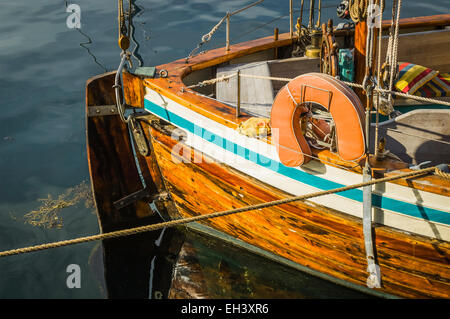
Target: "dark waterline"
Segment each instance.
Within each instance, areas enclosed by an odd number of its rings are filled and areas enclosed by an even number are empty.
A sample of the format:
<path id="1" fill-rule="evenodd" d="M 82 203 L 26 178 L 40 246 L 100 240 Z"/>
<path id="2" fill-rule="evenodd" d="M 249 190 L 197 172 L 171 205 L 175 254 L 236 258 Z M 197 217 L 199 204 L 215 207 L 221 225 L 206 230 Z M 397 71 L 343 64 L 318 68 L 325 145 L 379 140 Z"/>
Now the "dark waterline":
<path id="1" fill-rule="evenodd" d="M 120 50 L 117 45 L 117 5 L 115 1 L 61 0 L 17 0 L 0 3 L 0 69 L 3 75 L 0 84 L 0 251 L 99 233 L 96 215 L 81 203 L 60 211 L 62 227 L 48 229 L 24 223 L 21 217 L 40 206 L 38 200 L 49 196 L 56 198 L 72 187 L 89 180 L 85 146 L 84 101 L 84 86 L 87 79 L 108 70 L 114 70 L 118 67 Z M 140 247 L 153 246 L 156 234 L 147 234 L 138 238 L 120 240 L 104 244 L 108 252 L 103 259 L 101 243 L 95 242 L 0 259 L 0 298 L 60 298 L 155 297 L 154 290 L 163 294 L 171 272 L 161 273 L 161 269 L 169 270 L 170 259 L 177 255 L 162 248 L 150 251 L 141 248 L 141 256 L 124 257 L 129 246 Z M 183 242 L 184 251 L 192 253 L 192 269 L 184 269 L 186 275 L 190 271 L 198 275 L 199 268 L 203 273 L 203 280 L 223 278 L 223 288 L 235 282 L 233 289 L 221 289 L 212 285 L 207 292 L 211 298 L 238 298 L 279 297 L 306 298 L 363 297 L 357 293 L 316 279 L 229 247 L 220 242 L 190 234 L 173 235 L 174 231 L 167 231 L 168 244 Z M 134 21 L 134 34 L 139 47 L 132 61 L 137 65 L 142 58 L 144 66 L 153 66 L 186 56 L 222 17 L 227 12 L 243 7 L 252 1 L 186 0 L 158 1 L 134 1 L 138 9 Z M 254 8 L 232 18 L 231 40 L 245 41 L 252 38 L 273 34 L 273 27 L 279 27 L 281 32 L 288 32 L 289 23 L 286 17 L 260 28 L 262 24 L 288 13 L 288 1 L 266 0 L 263 6 Z M 401 17 L 449 13 L 450 1 L 441 0 L 429 2 L 414 0 L 403 4 Z M 67 28 L 66 3 L 77 3 L 81 9 L 81 30 Z M 66 284 L 67 275 L 66 266 L 77 263 L 81 268 L 81 289 L 69 289 Z M 204 49 L 225 46 L 225 31 L 222 27 Z M 269 274 L 285 274 L 282 278 L 276 275 L 261 282 L 261 269 L 270 269 Z M 334 7 L 322 13 L 323 19 L 333 18 L 338 24 Z M 117 262 L 129 262 L 120 269 L 130 269 L 122 273 L 116 268 Z M 324 7 L 338 2 L 323 0 Z M 388 5 L 385 17 L 389 17 L 390 9 Z M 250 35 L 241 30 L 254 30 Z"/>

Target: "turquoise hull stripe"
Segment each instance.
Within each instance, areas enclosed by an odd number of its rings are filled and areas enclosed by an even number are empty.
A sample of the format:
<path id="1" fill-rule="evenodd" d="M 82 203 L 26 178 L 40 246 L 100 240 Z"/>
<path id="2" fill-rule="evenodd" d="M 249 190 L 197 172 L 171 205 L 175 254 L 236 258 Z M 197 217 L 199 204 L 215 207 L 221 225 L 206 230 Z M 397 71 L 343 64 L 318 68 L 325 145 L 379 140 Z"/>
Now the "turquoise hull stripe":
<path id="1" fill-rule="evenodd" d="M 345 185 L 328 180 L 284 165 L 278 161 L 274 161 L 258 153 L 252 151 L 196 125 L 192 122 L 146 99 L 145 100 L 145 108 L 152 113 L 170 122 L 174 125 L 186 130 L 220 147 L 261 166 L 267 168 L 284 176 L 322 190 L 329 190 L 345 186 Z M 373 206 L 434 222 L 450 225 L 450 213 L 381 196 L 373 193 L 372 200 Z M 363 202 L 363 194 L 362 190 L 356 189 L 338 193 L 338 195 L 360 202 Z"/>

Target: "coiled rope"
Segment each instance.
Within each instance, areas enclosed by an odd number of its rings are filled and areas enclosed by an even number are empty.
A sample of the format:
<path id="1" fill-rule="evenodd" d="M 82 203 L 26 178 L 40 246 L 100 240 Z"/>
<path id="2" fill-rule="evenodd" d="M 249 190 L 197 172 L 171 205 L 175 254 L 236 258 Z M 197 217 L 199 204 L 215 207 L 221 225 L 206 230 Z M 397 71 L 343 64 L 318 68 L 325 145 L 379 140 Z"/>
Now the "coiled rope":
<path id="1" fill-rule="evenodd" d="M 396 176 L 386 177 L 334 189 L 316 192 L 312 193 L 254 205 L 247 206 L 235 209 L 180 219 L 128 229 L 72 239 L 16 249 L 0 252 L 0 257 L 4 257 L 54 248 L 83 243 L 94 241 L 127 236 L 150 231 L 153 231 L 168 227 L 172 227 L 198 221 L 230 215 L 280 205 L 302 200 L 305 200 L 320 196 L 328 195 L 353 189 L 391 181 L 399 179 L 415 177 L 439 170 L 439 167 L 432 167 L 401 174 Z M 450 179 L 449 173 L 444 174 Z"/>
<path id="2" fill-rule="evenodd" d="M 356 23 L 366 21 L 367 15 L 367 9 L 369 4 L 369 0 L 349 0 L 349 11 L 351 19 Z"/>

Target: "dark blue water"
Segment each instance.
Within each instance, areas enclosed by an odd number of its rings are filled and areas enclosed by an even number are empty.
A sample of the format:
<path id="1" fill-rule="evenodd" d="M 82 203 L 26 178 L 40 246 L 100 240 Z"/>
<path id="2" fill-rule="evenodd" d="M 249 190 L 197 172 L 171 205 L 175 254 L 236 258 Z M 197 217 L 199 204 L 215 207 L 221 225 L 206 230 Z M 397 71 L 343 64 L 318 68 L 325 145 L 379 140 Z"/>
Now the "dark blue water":
<path id="1" fill-rule="evenodd" d="M 65 199 L 73 198 L 73 193 L 67 194 L 68 190 L 89 180 L 85 146 L 84 101 L 84 87 L 87 79 L 100 73 L 116 69 L 119 63 L 120 50 L 117 45 L 117 2 L 109 0 L 75 0 L 71 1 L 53 0 L 1 0 L 0 5 L 0 136 L 0 251 L 99 233 L 97 220 L 92 208 L 86 208 L 84 198 L 59 211 L 51 228 L 29 224 L 24 217 L 29 212 L 37 209 L 46 203 L 37 199 L 48 198 L 55 199 L 66 193 Z M 109 284 L 105 282 L 101 243 L 94 242 L 0 259 L 0 298 L 105 298 L 109 296 L 108 287 L 121 287 L 128 282 L 126 273 L 113 277 L 114 270 L 107 277 Z M 136 41 L 139 45 L 133 61 L 137 66 L 141 57 L 145 66 L 152 66 L 187 56 L 205 34 L 228 12 L 242 7 L 252 1 L 196 0 L 172 0 L 168 1 L 138 0 L 134 21 Z M 255 7 L 232 18 L 231 41 L 243 41 L 255 37 L 271 35 L 275 26 L 282 32 L 288 32 L 288 1 L 266 0 L 263 6 Z M 431 1 L 411 0 L 404 3 L 401 17 L 449 13 L 450 1 Z M 334 297 L 343 293 L 340 288 L 319 282 L 306 281 L 308 289 L 297 297 Z M 68 28 L 66 6 L 73 3 L 79 5 L 81 12 L 81 26 L 80 30 Z M 81 267 L 81 288 L 69 289 L 66 284 L 67 275 L 66 268 L 71 263 Z M 152 285 L 152 263 L 143 265 L 142 273 L 147 275 L 141 280 L 135 277 L 132 282 L 140 282 L 144 288 Z M 226 30 L 222 27 L 205 49 L 224 46 Z M 331 17 L 338 21 L 335 14 L 336 1 L 323 1 L 324 8 L 323 19 Z M 252 267 L 251 257 L 233 268 L 238 272 Z M 285 291 L 280 280 L 273 279 L 273 291 Z M 259 297 L 241 292 L 234 295 L 231 290 L 226 297 Z M 212 254 L 206 248 L 198 251 L 201 259 Z M 187 241 L 193 244 L 201 240 L 196 237 Z M 270 24 L 262 25 L 282 16 L 286 16 Z M 279 267 L 269 263 L 266 267 Z M 129 283 L 130 295 L 133 286 Z"/>

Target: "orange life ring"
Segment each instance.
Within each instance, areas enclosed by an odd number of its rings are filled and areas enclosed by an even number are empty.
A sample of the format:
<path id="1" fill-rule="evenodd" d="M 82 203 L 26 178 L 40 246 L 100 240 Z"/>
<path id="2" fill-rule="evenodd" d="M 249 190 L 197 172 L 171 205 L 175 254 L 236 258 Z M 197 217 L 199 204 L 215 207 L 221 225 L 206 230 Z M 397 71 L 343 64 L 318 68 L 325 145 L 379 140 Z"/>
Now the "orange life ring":
<path id="1" fill-rule="evenodd" d="M 284 86 L 278 93 L 274 101 L 271 112 L 271 121 L 272 135 L 276 142 L 276 146 L 280 160 L 285 166 L 294 167 L 307 163 L 311 158 L 311 150 L 302 132 L 300 121 L 301 115 L 309 110 L 304 103 L 317 103 L 326 109 L 331 115 L 335 123 L 338 155 L 344 160 L 350 161 L 359 159 L 364 155 L 365 151 L 364 125 L 365 117 L 364 109 L 357 95 L 346 85 L 329 75 L 318 73 L 308 73 L 297 77 Z"/>

